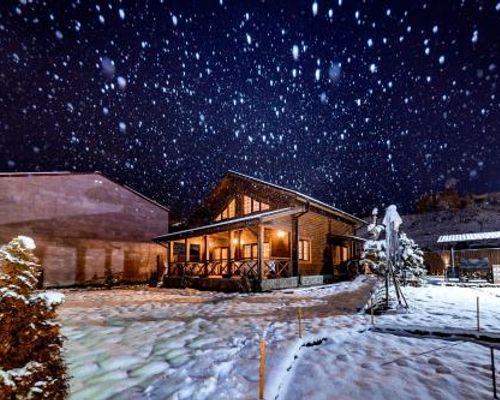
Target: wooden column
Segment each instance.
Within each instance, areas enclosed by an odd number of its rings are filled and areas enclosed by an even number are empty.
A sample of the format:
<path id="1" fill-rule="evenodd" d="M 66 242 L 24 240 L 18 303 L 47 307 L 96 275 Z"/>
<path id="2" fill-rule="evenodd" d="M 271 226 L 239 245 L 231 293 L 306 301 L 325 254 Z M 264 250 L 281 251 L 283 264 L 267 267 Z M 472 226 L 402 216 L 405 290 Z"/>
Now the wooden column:
<path id="1" fill-rule="evenodd" d="M 171 242 L 167 242 L 166 244 L 167 248 L 166 267 L 166 272 L 168 276 L 170 276 L 172 272 L 171 271 L 171 246 Z"/>
<path id="2" fill-rule="evenodd" d="M 209 254 L 208 237 L 209 236 L 205 235 L 203 237 L 203 253 L 204 271 L 204 275 L 207 276 L 208 276 L 208 270 Z"/>
<path id="3" fill-rule="evenodd" d="M 290 247 L 290 251 L 291 255 L 290 256 L 292 268 L 292 276 L 299 276 L 299 253 L 298 248 L 299 244 L 298 225 L 298 217 L 292 216 L 292 221 Z"/>
<path id="4" fill-rule="evenodd" d="M 232 276 L 233 272 L 234 251 L 235 245 L 234 247 L 233 241 L 234 235 L 234 231 L 230 230 L 229 232 L 228 230 L 229 250 L 228 270 L 228 275 Z"/>
<path id="5" fill-rule="evenodd" d="M 258 225 L 257 238 L 257 269 L 258 281 L 262 280 L 263 276 L 264 264 L 263 254 L 264 240 L 264 226 L 261 224 Z"/>

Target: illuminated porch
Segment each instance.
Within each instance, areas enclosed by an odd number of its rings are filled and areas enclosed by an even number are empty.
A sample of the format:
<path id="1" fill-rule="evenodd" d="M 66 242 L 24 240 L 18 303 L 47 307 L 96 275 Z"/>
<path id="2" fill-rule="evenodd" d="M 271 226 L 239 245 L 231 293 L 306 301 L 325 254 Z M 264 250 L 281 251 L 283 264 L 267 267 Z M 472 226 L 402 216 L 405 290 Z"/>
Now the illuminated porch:
<path id="1" fill-rule="evenodd" d="M 298 262 L 299 252 L 310 252 L 310 248 L 299 247 L 297 214 L 303 212 L 303 208 L 296 207 L 269 211 L 247 217 L 165 235 L 154 240 L 167 248 L 167 262 L 166 275 L 170 277 L 231 278 L 246 278 L 259 281 L 265 279 L 286 278 L 298 275 Z"/>

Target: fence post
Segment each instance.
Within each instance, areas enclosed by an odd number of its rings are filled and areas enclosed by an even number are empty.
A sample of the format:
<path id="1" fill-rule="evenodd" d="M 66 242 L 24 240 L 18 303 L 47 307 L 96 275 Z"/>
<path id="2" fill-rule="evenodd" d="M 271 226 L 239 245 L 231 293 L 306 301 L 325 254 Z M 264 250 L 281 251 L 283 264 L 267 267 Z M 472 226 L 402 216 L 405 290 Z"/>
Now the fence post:
<path id="1" fill-rule="evenodd" d="M 492 377 L 493 391 L 494 399 L 498 399 L 497 395 L 496 386 L 496 379 L 494 354 L 494 350 L 493 347 L 490 348 L 491 362 Z"/>
<path id="2" fill-rule="evenodd" d="M 266 346 L 265 339 L 261 337 L 260 346 L 260 359 L 259 380 L 259 400 L 264 400 L 265 376 L 265 360 Z"/>
<path id="3" fill-rule="evenodd" d="M 371 297 L 370 299 L 370 306 L 371 320 L 371 324 L 374 325 L 374 318 L 373 301 Z"/>
<path id="4" fill-rule="evenodd" d="M 297 309 L 298 319 L 299 337 L 300 338 L 304 337 L 303 336 L 303 331 L 302 314 L 302 309 L 300 308 Z"/>
<path id="5" fill-rule="evenodd" d="M 480 310 L 479 301 L 479 297 L 477 297 L 477 331 L 480 331 Z"/>

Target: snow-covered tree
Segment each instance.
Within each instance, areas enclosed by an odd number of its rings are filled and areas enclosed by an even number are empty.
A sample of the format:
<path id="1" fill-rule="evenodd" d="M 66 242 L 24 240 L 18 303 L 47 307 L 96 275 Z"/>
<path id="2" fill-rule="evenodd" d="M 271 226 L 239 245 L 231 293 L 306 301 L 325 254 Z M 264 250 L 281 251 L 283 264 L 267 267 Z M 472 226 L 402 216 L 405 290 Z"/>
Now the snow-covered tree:
<path id="1" fill-rule="evenodd" d="M 426 275 L 426 270 L 424 266 L 424 254 L 422 250 L 415 241 L 407 236 L 403 231 L 399 236 L 401 260 L 399 273 L 402 278 L 402 282 L 413 281 L 422 284 Z"/>
<path id="2" fill-rule="evenodd" d="M 67 397 L 68 389 L 68 381 L 65 364 L 61 355 L 62 339 L 59 330 L 59 325 L 55 322 L 56 314 L 56 307 L 62 303 L 64 295 L 54 292 L 35 292 L 39 271 L 39 266 L 33 252 L 35 244 L 31 238 L 20 236 L 0 248 L 0 399 L 63 399 Z"/>
<path id="3" fill-rule="evenodd" d="M 423 252 L 413 239 L 409 238 L 406 233 L 400 232 L 398 239 L 399 241 L 399 260 L 395 265 L 395 273 L 403 284 L 412 281 L 418 284 L 422 284 L 426 273 L 424 262 Z M 387 254 L 386 249 L 387 243 L 386 239 L 380 239 L 381 234 L 386 230 L 384 225 L 377 224 L 377 208 L 373 212 L 373 221 L 367 228 L 371 238 L 364 243 L 364 247 L 361 256 L 361 264 L 366 266 L 374 273 L 384 276 L 387 272 Z"/>
<path id="4" fill-rule="evenodd" d="M 361 256 L 361 264 L 370 269 L 374 273 L 381 275 L 385 274 L 387 256 L 386 253 L 386 244 L 385 240 L 380 240 L 380 234 L 384 231 L 385 227 L 382 225 L 377 224 L 378 209 L 376 207 L 372 212 L 373 222 L 368 225 L 367 229 L 370 239 L 365 242 Z M 369 270 L 364 272 L 370 272 Z"/>

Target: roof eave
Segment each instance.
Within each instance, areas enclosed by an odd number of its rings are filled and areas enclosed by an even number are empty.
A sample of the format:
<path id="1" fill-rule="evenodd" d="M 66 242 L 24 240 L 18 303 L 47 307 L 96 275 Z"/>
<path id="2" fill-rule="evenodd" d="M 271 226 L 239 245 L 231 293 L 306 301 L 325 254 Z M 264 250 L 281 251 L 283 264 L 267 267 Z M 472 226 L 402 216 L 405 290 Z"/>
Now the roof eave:
<path id="1" fill-rule="evenodd" d="M 286 216 L 301 213 L 305 211 L 304 207 L 300 206 L 298 207 L 289 207 L 281 209 L 272 210 L 262 213 L 211 224 L 184 230 L 178 232 L 174 232 L 159 236 L 152 239 L 155 242 L 160 242 L 169 241 L 198 236 L 205 234 L 222 232 L 229 229 L 239 229 L 257 224 L 262 223 Z"/>

